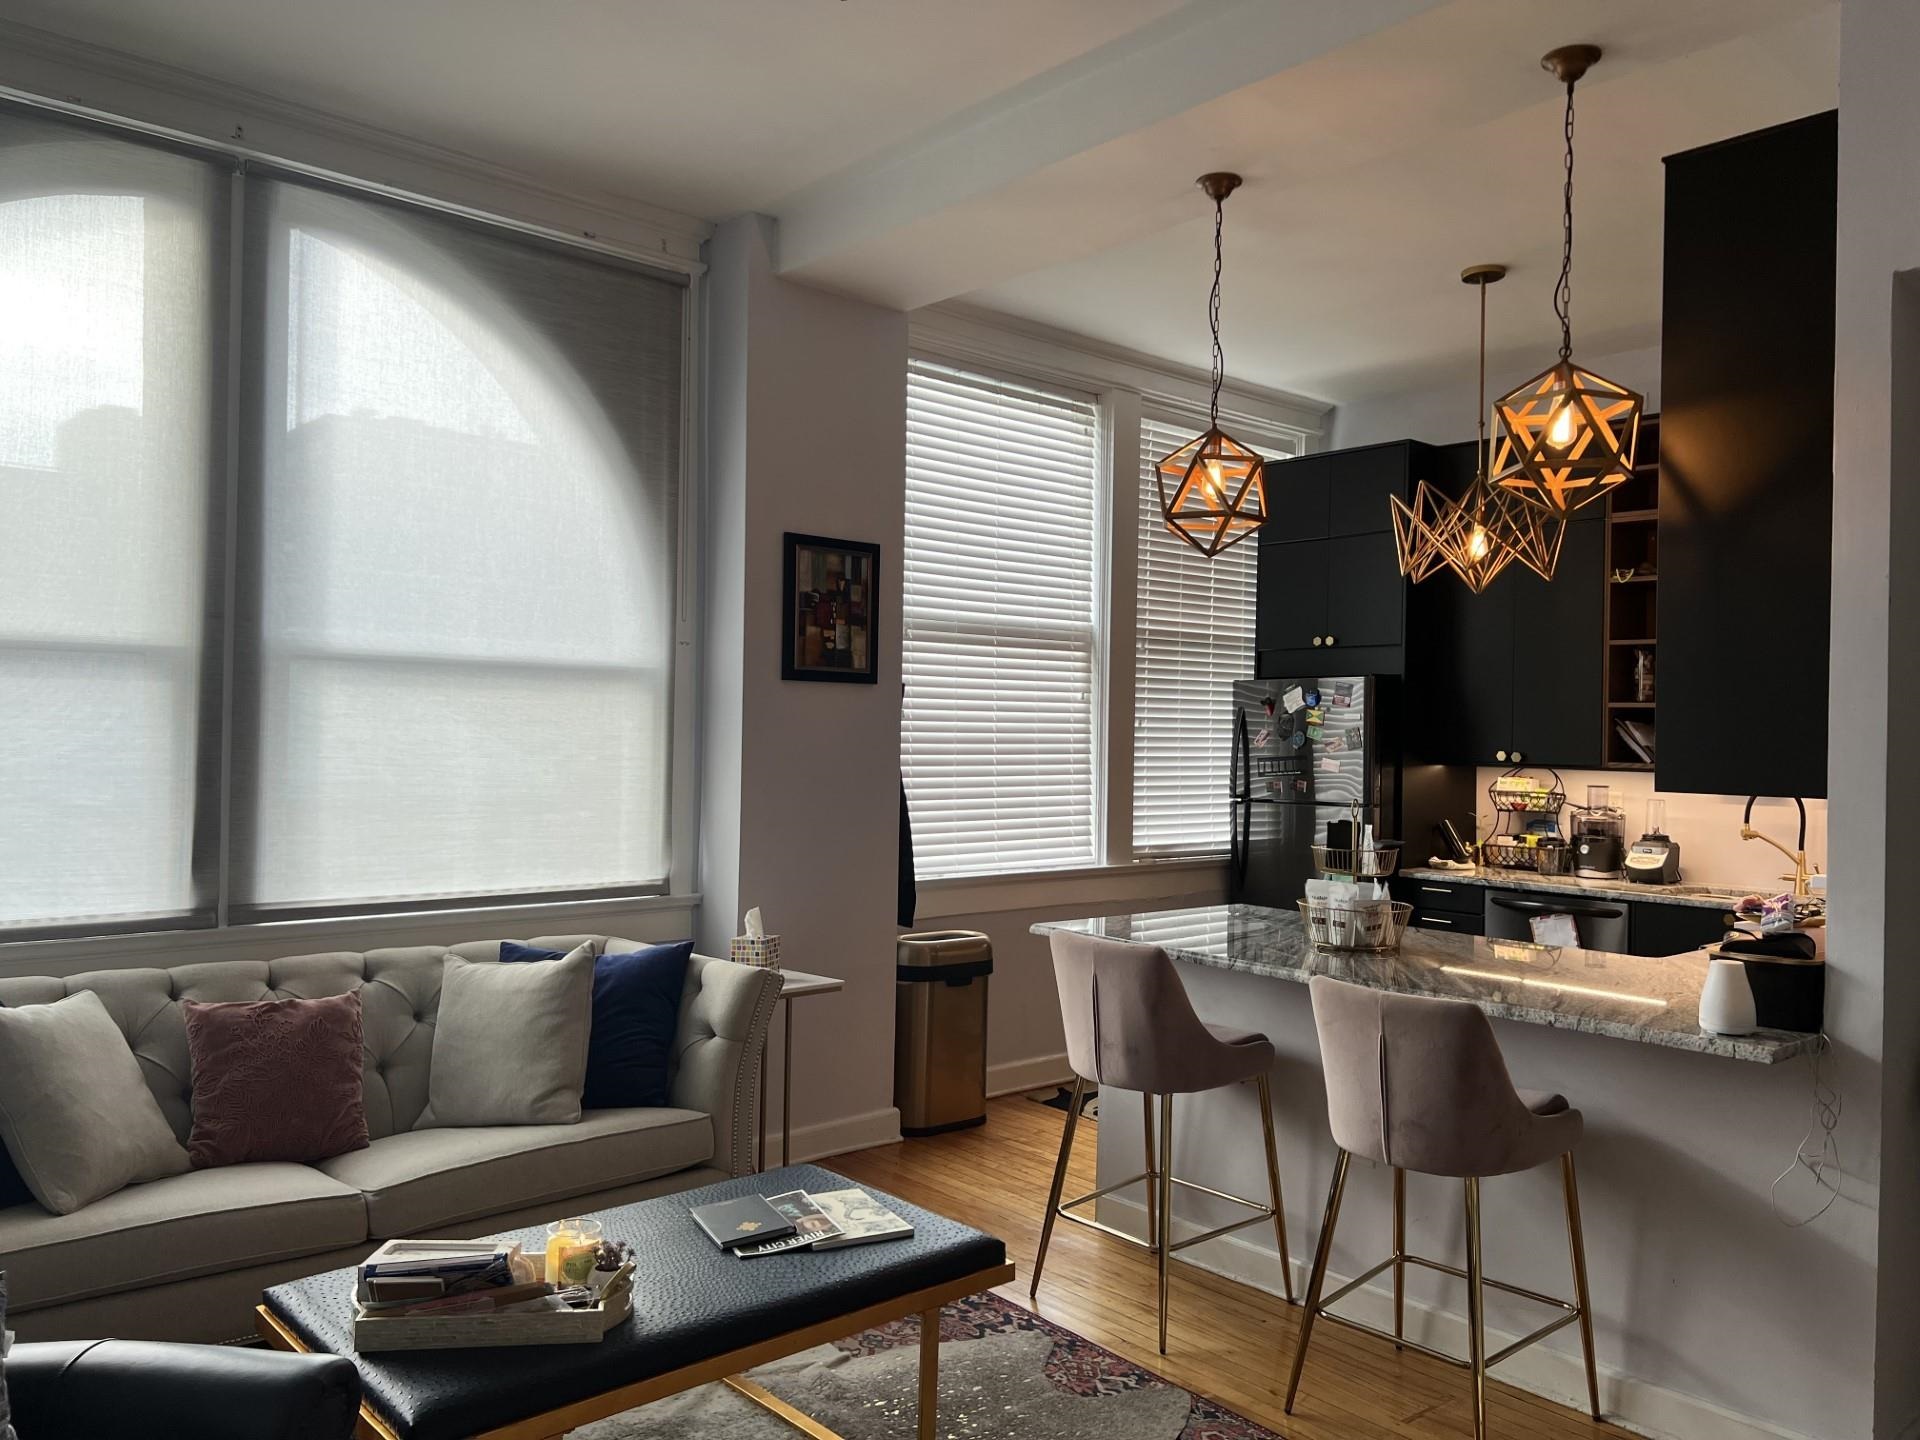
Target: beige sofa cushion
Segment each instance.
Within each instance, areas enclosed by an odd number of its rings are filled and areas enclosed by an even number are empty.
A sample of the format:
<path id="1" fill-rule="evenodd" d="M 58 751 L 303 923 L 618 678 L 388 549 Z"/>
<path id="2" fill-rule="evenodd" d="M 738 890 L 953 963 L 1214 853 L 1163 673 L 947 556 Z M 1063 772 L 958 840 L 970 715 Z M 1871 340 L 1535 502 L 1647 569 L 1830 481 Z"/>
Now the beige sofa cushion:
<path id="1" fill-rule="evenodd" d="M 388 1239 L 629 1184 L 707 1162 L 714 1152 L 713 1124 L 706 1113 L 672 1108 L 592 1111 L 572 1125 L 512 1126 L 420 1130 L 376 1139 L 368 1148 L 330 1158 L 315 1167 L 333 1179 L 365 1193 L 370 1237 Z"/>
<path id="2" fill-rule="evenodd" d="M 120 1190 L 70 1215 L 51 1215 L 35 1204 L 0 1210 L 0 1254 L 5 1257 L 13 1310 L 23 1312 L 58 1303 L 340 1248 L 366 1239 L 366 1204 L 360 1193 L 306 1165 L 262 1163 L 193 1171 Z"/>

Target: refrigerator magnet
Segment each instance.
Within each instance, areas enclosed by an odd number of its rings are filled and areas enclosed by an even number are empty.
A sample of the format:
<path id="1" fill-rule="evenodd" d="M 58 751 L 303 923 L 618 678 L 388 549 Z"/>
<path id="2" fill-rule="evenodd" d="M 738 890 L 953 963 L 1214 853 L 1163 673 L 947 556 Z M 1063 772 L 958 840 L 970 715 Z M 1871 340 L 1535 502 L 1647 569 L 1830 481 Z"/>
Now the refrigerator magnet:
<path id="1" fill-rule="evenodd" d="M 1269 744 L 1271 737 L 1271 731 L 1267 728 L 1262 728 L 1254 735 L 1252 743 L 1255 748 L 1264 748 Z"/>
<path id="2" fill-rule="evenodd" d="M 1305 711 L 1304 720 L 1309 727 L 1316 727 L 1324 724 L 1325 714 L 1324 709 L 1316 705 L 1310 707 Z"/>
<path id="3" fill-rule="evenodd" d="M 1286 710 L 1293 711 L 1301 708 L 1304 703 L 1304 697 L 1303 692 L 1299 686 L 1289 686 L 1283 694 L 1283 705 Z"/>
<path id="4" fill-rule="evenodd" d="M 1338 752 L 1346 749 L 1348 743 L 1345 735 L 1338 732 L 1325 736 L 1322 746 L 1324 750 L 1330 753 Z"/>
<path id="5" fill-rule="evenodd" d="M 1305 744 L 1308 737 L 1306 731 L 1296 729 L 1288 736 L 1289 744 L 1296 749 L 1302 748 Z"/>
<path id="6" fill-rule="evenodd" d="M 1343 705 L 1350 703 L 1353 697 L 1353 687 L 1351 682 L 1335 682 L 1332 687 L 1332 693 L 1335 703 Z"/>
<path id="7" fill-rule="evenodd" d="M 1321 693 L 1316 689 L 1309 689 L 1304 696 L 1305 703 L 1308 707 L 1319 708 L 1322 703 Z"/>
<path id="8" fill-rule="evenodd" d="M 1307 738 L 1317 741 L 1321 739 L 1323 735 L 1323 731 L 1321 727 L 1317 725 L 1309 724 L 1306 730 Z"/>

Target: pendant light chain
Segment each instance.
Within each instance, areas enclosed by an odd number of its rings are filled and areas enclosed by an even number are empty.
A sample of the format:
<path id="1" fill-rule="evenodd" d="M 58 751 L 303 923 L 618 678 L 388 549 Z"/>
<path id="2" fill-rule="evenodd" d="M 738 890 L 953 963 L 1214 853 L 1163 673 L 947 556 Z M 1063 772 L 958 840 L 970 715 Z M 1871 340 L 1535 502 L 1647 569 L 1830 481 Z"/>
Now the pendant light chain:
<path id="1" fill-rule="evenodd" d="M 1217 426 L 1220 394 L 1224 379 L 1224 357 L 1221 339 L 1221 301 L 1224 198 L 1215 198 L 1214 257 L 1212 284 L 1209 301 L 1209 319 L 1212 345 L 1211 368 L 1210 425 Z"/>
<path id="2" fill-rule="evenodd" d="M 1570 319 L 1571 287 L 1574 236 L 1573 225 L 1574 161 L 1574 80 L 1566 83 L 1566 103 L 1564 123 L 1563 253 L 1561 270 L 1554 294 L 1554 309 L 1560 323 L 1561 337 L 1559 357 L 1563 362 L 1569 360 L 1572 352 Z"/>

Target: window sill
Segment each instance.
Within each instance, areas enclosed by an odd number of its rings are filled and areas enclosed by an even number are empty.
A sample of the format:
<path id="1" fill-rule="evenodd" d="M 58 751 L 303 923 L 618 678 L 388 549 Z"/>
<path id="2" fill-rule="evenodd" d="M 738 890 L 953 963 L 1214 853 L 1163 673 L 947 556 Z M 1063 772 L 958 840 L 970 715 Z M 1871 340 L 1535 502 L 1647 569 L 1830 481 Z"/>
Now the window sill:
<path id="1" fill-rule="evenodd" d="M 1226 859 L 1225 855 L 1142 860 L 1123 864 L 1072 869 L 937 878 L 919 882 L 916 924 L 959 917 L 1036 910 L 1059 911 L 1064 908 L 1203 897 L 1217 901 L 1226 891 Z"/>
<path id="2" fill-rule="evenodd" d="M 677 932 L 625 936 L 637 940 L 678 939 L 691 933 L 691 915 L 702 899 L 694 893 L 489 906 L 481 902 L 470 908 L 265 922 L 214 929 L 183 929 L 60 939 L 25 940 L 0 943 L 0 976 L 67 975 L 93 969 L 209 961 L 270 959 L 324 950 L 359 950 L 399 946 L 450 944 L 477 938 L 612 932 L 603 927 L 612 919 L 653 922 L 631 928 L 651 930 L 662 925 Z"/>

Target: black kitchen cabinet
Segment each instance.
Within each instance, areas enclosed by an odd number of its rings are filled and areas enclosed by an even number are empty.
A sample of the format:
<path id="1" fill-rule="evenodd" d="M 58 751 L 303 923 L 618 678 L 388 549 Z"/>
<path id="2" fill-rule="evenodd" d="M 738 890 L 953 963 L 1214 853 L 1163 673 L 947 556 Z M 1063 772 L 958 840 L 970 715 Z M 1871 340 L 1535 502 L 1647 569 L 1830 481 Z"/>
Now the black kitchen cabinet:
<path id="1" fill-rule="evenodd" d="M 1397 674 L 1402 671 L 1407 587 L 1398 570 L 1389 499 L 1407 496 L 1429 447 L 1405 441 L 1308 456 L 1270 466 L 1267 483 L 1269 519 L 1260 531 L 1256 612 L 1257 673 L 1264 677 L 1326 673 Z"/>
<path id="2" fill-rule="evenodd" d="M 1662 957 L 1680 954 L 1719 942 L 1726 934 L 1725 912 L 1717 908 L 1657 902 L 1635 901 L 1631 903 L 1630 935 L 1631 953 L 1641 956 Z"/>
<path id="3" fill-rule="evenodd" d="M 1449 573 L 1438 574 L 1410 590 L 1407 625 L 1408 755 L 1432 764 L 1533 764 L 1569 768 L 1596 768 L 1601 763 L 1604 665 L 1605 533 L 1603 517 L 1583 515 L 1569 525 L 1555 579 L 1550 583 L 1514 564 L 1477 597 Z M 1451 490 L 1472 476 L 1472 444 L 1442 447 L 1442 468 Z"/>
<path id="4" fill-rule="evenodd" d="M 1837 123 L 1831 112 L 1670 157 L 1666 161 L 1658 550 L 1659 602 L 1656 778 L 1661 791 L 1825 796 L 1830 613 Z M 1731 714 L 1728 697 L 1753 675 L 1761 655 L 1780 658 L 1774 718 Z"/>

